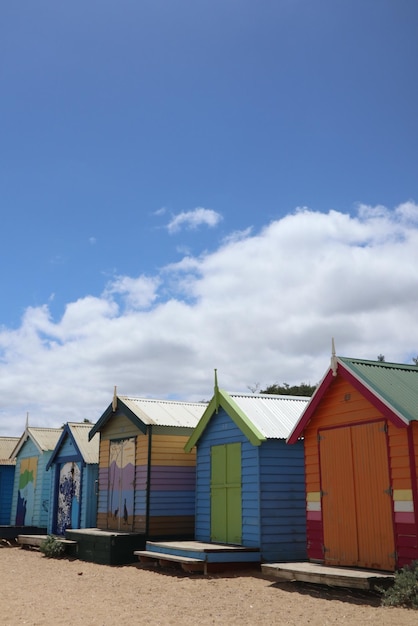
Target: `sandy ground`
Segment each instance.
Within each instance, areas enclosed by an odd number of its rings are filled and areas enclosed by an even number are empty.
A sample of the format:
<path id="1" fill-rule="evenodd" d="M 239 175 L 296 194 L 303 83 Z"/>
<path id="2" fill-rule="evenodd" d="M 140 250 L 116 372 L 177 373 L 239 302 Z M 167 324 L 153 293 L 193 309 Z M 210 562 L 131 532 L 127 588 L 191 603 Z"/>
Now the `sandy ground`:
<path id="1" fill-rule="evenodd" d="M 34 625 L 112 626 L 121 625 L 227 625 L 298 625 L 322 626 L 330 624 L 406 626 L 418 625 L 418 611 L 380 607 L 380 597 L 370 592 L 354 592 L 298 583 L 277 583 L 254 571 L 205 576 L 162 570 L 146 569 L 138 564 L 114 567 L 66 559 L 48 559 L 39 552 L 15 547 L 0 547 L 0 587 L 1 591 L 0 624 L 10 626 L 23 624 Z"/>

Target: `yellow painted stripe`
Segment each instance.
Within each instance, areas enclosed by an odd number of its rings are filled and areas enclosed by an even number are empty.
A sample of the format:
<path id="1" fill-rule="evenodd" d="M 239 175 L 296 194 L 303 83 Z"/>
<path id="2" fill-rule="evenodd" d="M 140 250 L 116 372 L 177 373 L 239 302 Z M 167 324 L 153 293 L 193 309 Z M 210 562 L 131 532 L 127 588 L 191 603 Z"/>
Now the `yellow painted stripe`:
<path id="1" fill-rule="evenodd" d="M 411 489 L 395 489 L 393 492 L 393 499 L 396 501 L 411 501 L 413 500 L 412 491 Z"/>
<path id="2" fill-rule="evenodd" d="M 320 502 L 321 498 L 321 496 L 320 492 L 308 492 L 306 498 L 308 503 L 309 502 Z"/>

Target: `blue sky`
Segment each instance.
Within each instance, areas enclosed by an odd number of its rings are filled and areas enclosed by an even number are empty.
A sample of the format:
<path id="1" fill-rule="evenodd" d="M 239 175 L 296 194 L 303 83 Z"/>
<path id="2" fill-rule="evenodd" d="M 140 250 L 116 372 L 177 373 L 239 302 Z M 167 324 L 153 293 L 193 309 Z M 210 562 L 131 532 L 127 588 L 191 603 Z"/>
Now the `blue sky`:
<path id="1" fill-rule="evenodd" d="M 221 385 L 234 392 L 274 382 L 318 382 L 327 366 L 333 334 L 340 355 L 406 361 L 418 353 L 418 334 L 413 314 L 417 306 L 418 158 L 418 6 L 415 0 L 367 0 L 183 1 L 53 2 L 3 3 L 0 12 L 0 181 L 2 216 L 0 338 L 0 434 L 21 434 L 27 410 L 33 425 L 59 425 L 67 419 L 97 419 L 108 405 L 114 383 L 122 394 L 208 399 L 212 394 L 213 368 L 218 366 Z"/>

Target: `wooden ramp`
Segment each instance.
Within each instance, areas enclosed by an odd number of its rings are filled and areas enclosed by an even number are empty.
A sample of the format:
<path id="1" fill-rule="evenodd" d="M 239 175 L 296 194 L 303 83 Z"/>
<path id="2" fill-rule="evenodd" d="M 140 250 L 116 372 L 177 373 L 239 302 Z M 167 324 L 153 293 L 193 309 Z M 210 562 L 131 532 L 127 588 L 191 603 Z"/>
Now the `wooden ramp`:
<path id="1" fill-rule="evenodd" d="M 259 548 L 249 548 L 242 546 L 201 542 L 197 541 L 168 541 L 158 542 L 146 541 L 145 550 L 139 550 L 134 552 L 142 564 L 165 567 L 180 566 L 184 571 L 202 573 L 206 574 L 210 571 L 219 571 L 228 567 L 238 567 L 259 565 L 261 558 Z"/>
<path id="2" fill-rule="evenodd" d="M 385 586 L 393 581 L 395 575 L 388 573 L 371 570 L 352 569 L 339 567 L 331 567 L 313 563 L 304 562 L 302 563 L 278 563 L 262 564 L 261 569 L 262 573 L 283 581 L 297 581 L 330 586 L 370 590 L 378 586 Z"/>

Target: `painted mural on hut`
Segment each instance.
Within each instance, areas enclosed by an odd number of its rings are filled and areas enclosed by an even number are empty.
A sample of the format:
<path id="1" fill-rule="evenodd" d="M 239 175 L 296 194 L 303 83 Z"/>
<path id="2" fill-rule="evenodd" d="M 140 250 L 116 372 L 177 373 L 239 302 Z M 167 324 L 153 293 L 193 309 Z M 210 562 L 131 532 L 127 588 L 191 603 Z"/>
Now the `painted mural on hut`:
<path id="1" fill-rule="evenodd" d="M 108 528 L 114 530 L 128 530 L 132 528 L 133 524 L 134 496 L 135 472 L 135 437 L 125 439 L 112 441 L 111 440 L 109 448 L 109 508 L 107 513 L 108 519 Z"/>
<path id="2" fill-rule="evenodd" d="M 80 513 L 80 464 L 75 462 L 68 462 L 61 465 L 59 476 L 56 531 L 60 535 L 64 535 L 67 528 L 78 528 Z"/>
<path id="3" fill-rule="evenodd" d="M 16 519 L 15 523 L 20 526 L 31 525 L 34 513 L 34 505 L 38 457 L 29 457 L 31 458 L 22 459 L 20 466 L 17 501 Z"/>

